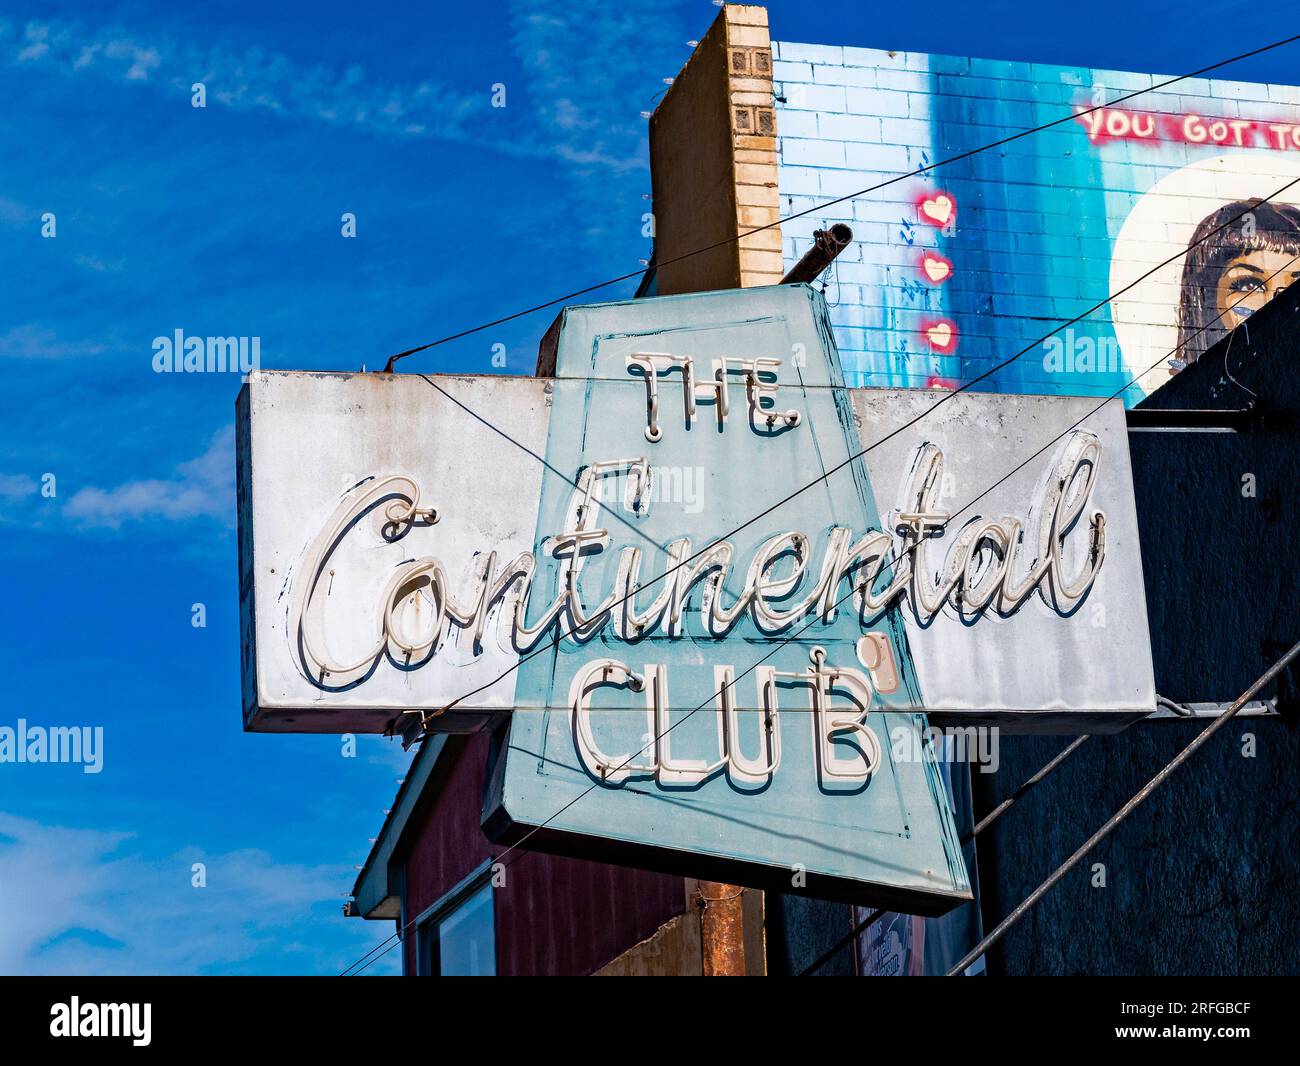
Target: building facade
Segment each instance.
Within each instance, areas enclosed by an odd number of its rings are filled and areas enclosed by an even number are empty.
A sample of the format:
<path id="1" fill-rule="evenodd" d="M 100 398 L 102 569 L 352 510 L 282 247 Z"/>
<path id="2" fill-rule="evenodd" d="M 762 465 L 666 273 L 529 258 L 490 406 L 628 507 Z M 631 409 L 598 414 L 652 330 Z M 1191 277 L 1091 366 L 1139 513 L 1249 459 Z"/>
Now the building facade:
<path id="1" fill-rule="evenodd" d="M 1210 320 L 1226 265 L 1237 258 L 1261 267 L 1300 248 L 1300 87 L 1231 81 L 1231 66 L 1205 79 L 770 40 L 765 8 L 728 5 L 650 119 L 659 293 L 774 282 L 811 247 L 815 230 L 848 224 L 855 238 L 823 280 L 847 380 L 851 386 L 954 387 L 988 374 L 975 388 L 1002 391 L 1102 396 L 1121 390 L 1134 405 L 1226 333 L 1226 324 Z M 1237 270 L 1238 291 L 1262 285 L 1262 273 Z M 1224 320 L 1230 323 L 1260 306 L 1263 290 Z M 684 254 L 726 238 L 736 245 L 683 259 Z"/>
<path id="2" fill-rule="evenodd" d="M 726 5 L 650 119 L 656 251 L 641 294 L 667 295 L 777 284 L 811 247 L 815 231 L 844 223 L 855 238 L 821 279 L 847 384 L 862 387 L 950 388 L 971 383 L 980 390 L 1123 398 L 1130 407 L 1130 440 L 1161 717 L 1093 739 L 966 852 L 977 900 L 940 920 L 890 914 L 848 940 L 867 912 L 847 905 L 737 887 L 748 973 L 942 973 L 1199 728 L 1300 636 L 1291 605 L 1300 569 L 1285 547 L 1297 486 L 1294 387 L 1259 402 L 1294 360 L 1295 291 L 1274 302 L 1273 268 L 1300 254 L 1300 89 L 1208 79 L 1177 80 L 1109 71 L 772 41 L 763 7 Z M 1127 822 L 1086 867 L 1064 882 L 973 971 L 998 974 L 1298 972 L 1300 955 L 1283 931 L 1300 919 L 1286 887 L 1297 871 L 1286 812 L 1297 803 L 1296 685 L 1290 675 Z M 689 974 L 702 972 L 701 918 L 713 901 L 696 881 L 596 862 L 531 853 L 504 869 L 480 826 L 495 740 L 484 734 L 425 740 L 355 888 L 349 914 L 396 923 L 406 974 Z M 997 774 L 951 764 L 947 788 L 962 831 L 1011 797 L 1069 738 L 1002 736 Z M 1268 574 L 1225 565 L 1203 580 L 1202 546 L 1228 557 L 1242 552 L 1243 536 L 1265 547 Z M 1240 309 L 1258 314 L 1242 347 L 1227 332 L 1244 314 L 1215 316 L 1225 285 Z M 544 341 L 539 374 L 555 365 Z"/>

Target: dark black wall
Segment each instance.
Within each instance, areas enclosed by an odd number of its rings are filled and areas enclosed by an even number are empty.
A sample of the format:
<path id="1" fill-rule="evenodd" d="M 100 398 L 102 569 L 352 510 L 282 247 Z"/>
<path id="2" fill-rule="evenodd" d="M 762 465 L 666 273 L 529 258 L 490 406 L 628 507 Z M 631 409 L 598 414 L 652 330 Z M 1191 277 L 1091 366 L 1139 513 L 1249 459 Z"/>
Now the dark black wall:
<path id="1" fill-rule="evenodd" d="M 1158 692 L 1179 701 L 1233 699 L 1300 637 L 1300 568 L 1296 556 L 1300 533 L 1300 290 L 1299 285 L 1281 296 L 1130 413 L 1130 443 Z M 1190 420 L 1179 412 L 1199 412 Z"/>
<path id="2" fill-rule="evenodd" d="M 1296 429 L 1300 402 L 1300 287 L 1292 287 L 1130 414 L 1130 439 L 1158 693 L 1179 701 L 1230 702 L 1300 637 L 1300 440 Z M 1296 724 L 1295 670 L 1263 693 L 1281 699 L 1282 719 L 1240 719 L 1225 727 L 1029 914 L 989 959 L 991 972 L 1014 974 L 1300 974 L 1300 746 Z M 1115 736 L 1091 739 L 980 842 L 979 855 L 986 927 L 997 923 L 1208 722 L 1151 720 Z M 1065 745 L 1064 738 L 1002 738 L 1000 773 L 974 779 L 982 810 L 999 801 Z M 1107 888 L 1091 887 L 1093 862 L 1106 865 Z M 1255 737 L 1255 757 L 1243 756 L 1246 735 Z M 1254 495 L 1243 494 L 1243 476 L 1253 475 Z"/>
<path id="3" fill-rule="evenodd" d="M 1295 726 L 1277 720 L 1243 719 L 1222 729 L 1016 925 L 988 959 L 990 974 L 1035 975 L 1300 974 L 1300 817 L 1300 743 Z M 1117 735 L 1090 738 L 1074 755 L 980 838 L 979 859 L 986 929 L 1001 919 L 1208 723 L 1175 721 L 1140 723 Z M 976 773 L 976 788 L 985 787 L 985 803 L 995 802 L 1061 750 L 1069 738 L 1011 737 L 1002 739 L 1000 771 L 989 780 Z M 1106 888 L 1092 888 L 1093 863 L 1105 864 Z M 1243 757 L 1243 736 L 1254 734 L 1256 757 Z"/>

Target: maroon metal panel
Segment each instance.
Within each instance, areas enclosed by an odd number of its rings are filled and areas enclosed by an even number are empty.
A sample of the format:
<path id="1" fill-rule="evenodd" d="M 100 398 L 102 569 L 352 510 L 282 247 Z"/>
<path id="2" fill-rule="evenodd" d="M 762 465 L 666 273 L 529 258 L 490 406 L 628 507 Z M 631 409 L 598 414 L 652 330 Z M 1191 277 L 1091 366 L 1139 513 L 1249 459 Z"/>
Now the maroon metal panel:
<path id="1" fill-rule="evenodd" d="M 516 850 L 507 857 L 506 883 L 494 892 L 497 973 L 501 975 L 590 974 L 685 910 L 683 878 Z M 416 829 L 416 838 L 405 860 L 406 916 L 408 922 L 443 896 L 486 860 L 505 850 L 488 842 L 479 827 L 488 746 L 486 735 L 472 737 L 456 758 L 439 793 Z M 414 973 L 414 929 L 404 943 L 408 973 Z"/>

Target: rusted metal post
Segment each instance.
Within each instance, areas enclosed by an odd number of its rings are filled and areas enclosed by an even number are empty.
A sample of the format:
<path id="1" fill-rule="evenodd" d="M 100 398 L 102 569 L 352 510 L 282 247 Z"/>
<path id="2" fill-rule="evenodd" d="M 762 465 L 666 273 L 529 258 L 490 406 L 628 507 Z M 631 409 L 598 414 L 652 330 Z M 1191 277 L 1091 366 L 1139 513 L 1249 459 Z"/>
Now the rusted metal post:
<path id="1" fill-rule="evenodd" d="M 697 906 L 700 910 L 701 934 L 704 976 L 745 976 L 743 901 L 744 889 L 739 886 L 701 880 L 698 886 Z"/>

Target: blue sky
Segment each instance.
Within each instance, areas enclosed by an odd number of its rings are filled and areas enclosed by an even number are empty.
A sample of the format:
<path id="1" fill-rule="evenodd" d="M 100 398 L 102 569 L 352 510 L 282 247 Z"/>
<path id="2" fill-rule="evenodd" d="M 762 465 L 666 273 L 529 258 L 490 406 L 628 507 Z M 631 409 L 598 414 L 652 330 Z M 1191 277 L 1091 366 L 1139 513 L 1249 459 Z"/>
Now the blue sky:
<path id="1" fill-rule="evenodd" d="M 706 0 L 661 3 L 309 4 L 97 4 L 71 16 L 20 3 L 0 6 L 0 364 L 0 540 L 4 582 L 0 659 L 8 684 L 0 724 L 103 725 L 104 769 L 0 764 L 0 972 L 335 973 L 391 932 L 391 924 L 344 920 L 339 910 L 407 761 L 398 744 L 360 737 L 356 758 L 342 758 L 339 738 L 250 735 L 240 731 L 232 438 L 234 377 L 154 374 L 152 338 L 173 333 L 259 336 L 264 367 L 342 369 L 381 365 L 387 354 L 634 268 L 650 249 L 640 230 L 649 180 L 642 118 L 717 12 Z M 1300 30 L 1289 3 L 1104 3 L 1053 11 L 1040 4 L 941 2 L 923 5 L 771 3 L 773 38 L 1178 73 Z M 490 372 L 493 344 L 506 344 L 510 371 L 529 373 L 549 311 L 411 358 L 408 369 Z M 1225 71 L 1233 78 L 1295 82 L 1295 46 Z M 190 85 L 205 82 L 208 107 L 190 107 Z M 344 211 L 357 216 L 357 239 L 339 236 Z M 191 888 L 192 863 L 206 864 L 207 888 Z M 507 107 L 489 106 L 493 83 L 505 84 Z M 55 214 L 57 237 L 41 237 L 43 213 Z M 191 626 L 192 604 L 205 604 L 207 627 Z M 368 972 L 395 972 L 395 951 Z M 44 474 L 56 476 L 54 498 L 40 494 Z"/>

